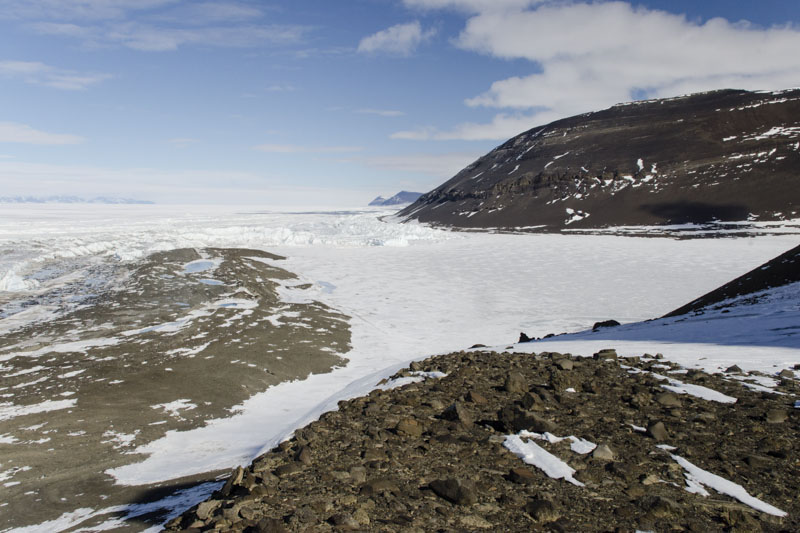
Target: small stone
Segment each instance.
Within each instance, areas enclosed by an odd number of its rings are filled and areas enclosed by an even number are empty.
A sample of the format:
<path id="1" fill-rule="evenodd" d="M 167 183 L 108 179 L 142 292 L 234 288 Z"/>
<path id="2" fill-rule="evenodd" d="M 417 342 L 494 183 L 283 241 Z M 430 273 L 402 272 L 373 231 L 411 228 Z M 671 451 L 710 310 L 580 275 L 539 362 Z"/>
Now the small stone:
<path id="1" fill-rule="evenodd" d="M 537 476 L 530 470 L 526 468 L 522 467 L 511 468 L 509 475 L 510 480 L 516 483 L 523 484 L 531 484 L 536 482 Z"/>
<path id="2" fill-rule="evenodd" d="M 275 475 L 279 477 L 284 477 L 292 475 L 299 472 L 303 469 L 299 464 L 295 463 L 289 463 L 277 467 L 274 472 Z"/>
<path id="3" fill-rule="evenodd" d="M 332 516 L 328 521 L 339 531 L 355 531 L 361 529 L 359 522 L 349 514 L 345 513 L 340 513 Z"/>
<path id="4" fill-rule="evenodd" d="M 222 502 L 218 500 L 209 500 L 203 502 L 199 504 L 195 514 L 199 519 L 203 520 L 207 520 L 216 509 L 220 506 Z"/>
<path id="5" fill-rule="evenodd" d="M 563 370 L 568 371 L 573 370 L 574 366 L 574 362 L 568 359 L 562 359 L 555 362 L 556 366 L 557 366 Z"/>
<path id="6" fill-rule="evenodd" d="M 766 417 L 766 422 L 773 424 L 777 424 L 782 423 L 786 421 L 788 417 L 788 411 L 781 409 L 772 409 L 767 412 Z"/>
<path id="7" fill-rule="evenodd" d="M 467 410 L 461 402 L 455 402 L 442 413 L 441 417 L 446 420 L 460 422 L 463 426 L 468 427 L 473 424 L 473 419 Z"/>
<path id="8" fill-rule="evenodd" d="M 504 388 L 507 392 L 512 393 L 520 393 L 528 391 L 528 385 L 524 377 L 518 372 L 511 372 L 507 377 L 504 384 Z"/>
<path id="9" fill-rule="evenodd" d="M 234 486 L 238 485 L 241 482 L 244 475 L 244 469 L 240 466 L 236 468 L 225 484 L 221 490 L 221 493 L 225 496 L 230 495 L 232 491 Z"/>
<path id="10" fill-rule="evenodd" d="M 353 514 L 353 518 L 360 524 L 364 526 L 369 525 L 371 521 L 368 512 L 363 508 L 358 508 Z"/>
<path id="11" fill-rule="evenodd" d="M 662 441 L 669 438 L 669 434 L 666 428 L 662 422 L 659 421 L 651 423 L 647 427 L 646 434 L 652 438 L 658 441 Z"/>
<path id="12" fill-rule="evenodd" d="M 310 465 L 312 461 L 310 449 L 306 446 L 302 446 L 298 451 L 295 456 L 295 460 L 301 463 L 306 465 Z"/>
<path id="13" fill-rule="evenodd" d="M 477 490 L 473 481 L 451 478 L 448 479 L 441 479 L 432 481 L 429 486 L 433 492 L 442 498 L 458 505 L 471 505 L 477 502 Z"/>
<path id="14" fill-rule="evenodd" d="M 740 373 L 743 371 L 742 370 L 739 366 L 735 364 L 725 369 L 725 373 Z"/>
<path id="15" fill-rule="evenodd" d="M 557 510 L 555 506 L 551 501 L 542 499 L 535 499 L 528 502 L 525 506 L 525 512 L 529 514 L 532 518 L 538 522 L 542 522 L 546 523 L 553 522 L 561 518 L 561 513 Z"/>
<path id="16" fill-rule="evenodd" d="M 350 469 L 349 474 L 354 483 L 360 484 L 366 482 L 366 468 L 361 466 L 357 466 Z"/>
<path id="17" fill-rule="evenodd" d="M 397 486 L 391 480 L 385 479 L 375 479 L 367 482 L 361 487 L 360 491 L 362 495 L 369 496 L 386 492 L 397 492 Z"/>
<path id="18" fill-rule="evenodd" d="M 544 410 L 543 400 L 536 394 L 529 392 L 524 394 L 520 401 L 521 405 L 526 409 L 531 410 Z"/>
<path id="19" fill-rule="evenodd" d="M 423 427 L 421 423 L 415 419 L 411 418 L 402 418 L 396 426 L 396 431 L 401 434 L 407 435 L 413 437 L 420 437 L 425 429 Z"/>
<path id="20" fill-rule="evenodd" d="M 646 500 L 645 506 L 654 517 L 659 518 L 668 518 L 678 513 L 680 508 L 676 502 L 668 498 L 657 496 Z"/>
<path id="21" fill-rule="evenodd" d="M 673 393 L 669 392 L 665 392 L 660 394 L 656 397 L 656 401 L 663 406 L 668 407 L 681 407 L 681 402 L 677 395 Z"/>
<path id="22" fill-rule="evenodd" d="M 751 468 L 758 469 L 766 469 L 771 465 L 773 461 L 768 457 L 757 455 L 752 454 L 745 457 L 745 461 Z"/>
<path id="23" fill-rule="evenodd" d="M 602 461 L 612 461 L 615 459 L 615 455 L 612 449 L 606 444 L 599 445 L 593 450 L 592 455 L 593 458 Z"/>
<path id="24" fill-rule="evenodd" d="M 619 326 L 620 324 L 618 321 L 611 319 L 609 320 L 597 322 L 593 325 L 592 330 L 596 331 L 602 328 L 607 328 Z"/>
<path id="25" fill-rule="evenodd" d="M 282 521 L 272 518 L 263 518 L 256 524 L 255 531 L 259 533 L 288 533 L 288 530 L 285 526 Z"/>
<path id="26" fill-rule="evenodd" d="M 786 369 L 783 369 L 778 375 L 779 377 L 784 378 L 794 378 L 795 376 L 794 372 L 790 370 Z"/>
<path id="27" fill-rule="evenodd" d="M 470 391 L 465 398 L 469 401 L 476 404 L 481 405 L 488 403 L 487 398 L 483 395 L 479 393 L 474 391 Z"/>
<path id="28" fill-rule="evenodd" d="M 464 526 L 471 529 L 489 529 L 494 527 L 492 523 L 479 516 L 475 515 L 464 515 L 459 518 L 460 523 Z"/>
<path id="29" fill-rule="evenodd" d="M 603 349 L 593 355 L 594 359 L 599 360 L 611 359 L 615 360 L 619 358 L 615 349 Z"/>

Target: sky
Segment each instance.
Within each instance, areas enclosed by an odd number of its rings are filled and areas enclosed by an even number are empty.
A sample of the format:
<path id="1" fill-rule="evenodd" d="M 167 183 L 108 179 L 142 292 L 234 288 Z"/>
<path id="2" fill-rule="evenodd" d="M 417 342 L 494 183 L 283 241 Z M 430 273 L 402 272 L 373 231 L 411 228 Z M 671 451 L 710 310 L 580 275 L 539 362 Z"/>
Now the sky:
<path id="1" fill-rule="evenodd" d="M 664 97 L 723 88 L 774 90 L 800 86 L 800 4 L 795 0 L 593 2 L 557 0 L 0 0 L 0 196 L 35 195 L 117 196 L 165 203 L 357 206 L 401 190 L 430 191 L 482 155 L 514 135 L 550 121 L 636 99 Z"/>

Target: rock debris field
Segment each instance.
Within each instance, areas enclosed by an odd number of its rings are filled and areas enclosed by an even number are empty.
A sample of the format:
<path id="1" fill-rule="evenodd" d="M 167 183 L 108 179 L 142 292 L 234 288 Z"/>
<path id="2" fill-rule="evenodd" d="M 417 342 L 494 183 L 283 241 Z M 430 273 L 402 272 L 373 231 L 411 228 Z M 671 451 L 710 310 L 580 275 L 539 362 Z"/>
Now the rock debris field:
<path id="1" fill-rule="evenodd" d="M 781 372 L 774 389 L 765 388 L 763 376 L 745 375 L 736 366 L 714 375 L 669 364 L 658 355 L 622 359 L 610 348 L 587 358 L 555 353 L 528 354 L 469 351 L 434 357 L 413 364 L 366 396 L 344 402 L 247 467 L 236 469 L 223 487 L 209 499 L 165 525 L 169 531 L 384 531 L 388 532 L 467 531 L 671 531 L 790 532 L 800 530 L 800 477 L 798 384 L 792 371 Z"/>

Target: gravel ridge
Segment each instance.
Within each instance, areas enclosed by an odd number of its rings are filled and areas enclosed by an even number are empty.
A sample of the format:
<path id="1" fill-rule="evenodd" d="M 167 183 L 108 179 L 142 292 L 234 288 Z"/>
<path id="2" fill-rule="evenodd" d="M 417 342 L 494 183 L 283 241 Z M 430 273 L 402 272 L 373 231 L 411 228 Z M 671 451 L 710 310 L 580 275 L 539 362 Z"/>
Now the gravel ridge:
<path id="1" fill-rule="evenodd" d="M 800 530 L 800 457 L 796 444 L 800 435 L 800 410 L 794 407 L 800 388 L 793 371 L 781 372 L 774 393 L 746 386 L 751 377 L 734 367 L 716 375 L 682 368 L 655 355 L 620 359 L 612 348 L 587 357 L 555 353 L 523 354 L 472 350 L 436 356 L 414 363 L 368 395 L 340 402 L 339 409 L 296 431 L 293 437 L 244 467 L 235 468 L 222 490 L 166 525 L 168 531 L 245 531 L 249 532 L 318 531 L 444 532 L 457 531 L 674 531 L 787 532 Z M 555 480 L 535 465 L 527 464 L 510 450 L 510 436 L 527 446 L 533 443 L 570 466 L 573 476 Z M 742 487 L 737 498 L 717 492 L 707 479 L 685 465 L 689 464 Z M 688 388 L 695 394 L 715 390 L 727 404 L 679 392 Z M 432 371 L 447 375 L 424 379 Z M 531 438 L 533 432 L 551 440 Z"/>

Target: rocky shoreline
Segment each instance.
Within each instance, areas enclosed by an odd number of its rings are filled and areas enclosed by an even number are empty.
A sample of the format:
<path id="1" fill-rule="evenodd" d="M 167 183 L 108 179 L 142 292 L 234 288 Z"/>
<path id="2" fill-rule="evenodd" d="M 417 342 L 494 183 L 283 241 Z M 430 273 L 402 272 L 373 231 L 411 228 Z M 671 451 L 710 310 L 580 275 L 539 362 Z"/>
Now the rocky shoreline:
<path id="1" fill-rule="evenodd" d="M 237 468 L 219 492 L 166 525 L 168 531 L 613 531 L 677 531 L 786 532 L 800 530 L 800 466 L 796 446 L 800 432 L 795 399 L 800 390 L 793 372 L 784 370 L 774 391 L 742 381 L 749 378 L 734 367 L 719 375 L 683 369 L 656 356 L 621 358 L 610 348 L 587 358 L 555 353 L 522 354 L 509 352 L 469 351 L 434 357 L 415 363 L 366 396 L 345 401 L 245 468 Z"/>

